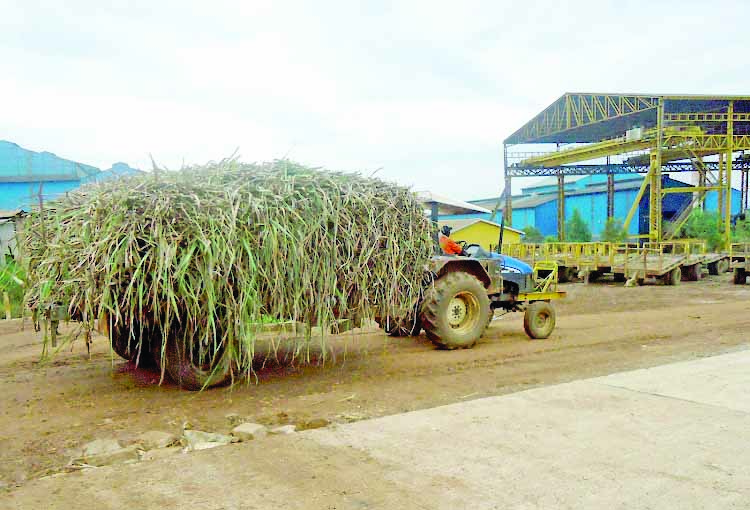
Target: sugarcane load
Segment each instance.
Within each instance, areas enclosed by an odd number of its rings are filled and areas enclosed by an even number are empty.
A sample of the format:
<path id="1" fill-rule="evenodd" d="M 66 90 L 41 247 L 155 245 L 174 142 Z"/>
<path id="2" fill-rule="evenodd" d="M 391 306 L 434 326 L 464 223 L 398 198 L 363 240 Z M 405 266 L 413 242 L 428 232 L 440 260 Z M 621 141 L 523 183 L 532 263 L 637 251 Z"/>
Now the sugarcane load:
<path id="1" fill-rule="evenodd" d="M 163 171 L 85 187 L 44 205 L 32 214 L 25 241 L 30 285 L 26 300 L 33 306 L 56 302 L 91 330 L 98 320 L 116 353 L 143 366 L 157 365 L 183 387 L 196 389 L 240 379 L 251 372 L 260 325 L 270 319 L 316 325 L 325 330 L 345 319 L 358 326 L 364 318 L 404 316 L 413 306 L 423 284 L 424 269 L 433 251 L 431 228 L 420 203 L 407 188 L 354 174 L 330 172 L 283 161 L 255 165 L 228 160 L 171 172 Z M 309 355 L 312 340 L 309 334 L 298 337 L 294 352 L 301 358 Z"/>

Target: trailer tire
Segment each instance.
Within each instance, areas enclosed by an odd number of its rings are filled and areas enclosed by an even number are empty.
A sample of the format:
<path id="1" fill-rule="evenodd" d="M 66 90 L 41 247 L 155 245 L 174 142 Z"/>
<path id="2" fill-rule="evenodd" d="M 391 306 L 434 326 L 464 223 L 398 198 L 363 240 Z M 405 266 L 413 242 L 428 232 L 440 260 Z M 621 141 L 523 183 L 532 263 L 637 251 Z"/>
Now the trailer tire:
<path id="1" fill-rule="evenodd" d="M 194 391 L 200 390 L 224 384 L 231 378 L 230 354 L 226 347 L 221 347 L 213 358 L 207 363 L 197 364 L 186 348 L 186 344 L 181 335 L 176 335 L 176 338 L 171 338 L 166 345 L 164 362 L 167 373 L 181 388 Z"/>
<path id="2" fill-rule="evenodd" d="M 707 263 L 707 268 L 710 275 L 717 275 L 719 274 L 718 269 L 718 265 L 717 267 L 718 262 L 712 262 L 708 264 Z"/>
<path id="3" fill-rule="evenodd" d="M 524 329 L 527 335 L 532 339 L 544 339 L 548 338 L 554 329 L 556 316 L 555 311 L 551 304 L 543 301 L 538 301 L 530 304 L 526 309 L 524 316 Z"/>
<path id="4" fill-rule="evenodd" d="M 746 283 L 747 278 L 747 274 L 744 268 L 735 268 L 733 275 L 733 283 L 737 285 L 742 285 Z"/>
<path id="5" fill-rule="evenodd" d="M 564 266 L 560 266 L 559 268 L 558 266 L 558 282 L 561 283 L 567 283 L 569 282 L 571 278 L 570 277 L 571 273 L 569 272 L 569 268 L 568 268 Z"/>
<path id="6" fill-rule="evenodd" d="M 718 261 L 717 262 L 717 273 L 719 274 L 723 274 L 729 271 L 730 267 L 730 263 L 729 263 L 728 259 L 725 258 Z"/>
<path id="7" fill-rule="evenodd" d="M 685 271 L 683 272 L 682 277 L 685 281 L 697 281 L 701 279 L 702 268 L 700 264 L 696 264 L 685 267 Z"/>
<path id="8" fill-rule="evenodd" d="M 446 349 L 471 348 L 481 336 L 487 327 L 490 310 L 490 304 L 485 287 L 477 278 L 465 272 L 449 272 L 435 281 L 425 294 L 420 317 L 423 327 L 429 339 L 439 348 Z"/>
<path id="9" fill-rule="evenodd" d="M 150 334 L 148 330 L 144 330 L 139 343 L 138 338 L 131 338 L 131 330 L 136 330 L 136 336 L 141 335 L 138 324 L 132 328 L 126 326 L 122 322 L 112 326 L 110 333 L 110 342 L 112 350 L 119 356 L 124 359 L 135 364 L 140 368 L 151 368 L 158 365 L 152 353 Z"/>
<path id="10" fill-rule="evenodd" d="M 664 283 L 671 286 L 678 285 L 681 279 L 682 273 L 680 268 L 676 267 L 666 274 L 663 278 Z"/>
<path id="11" fill-rule="evenodd" d="M 616 282 L 620 283 L 628 281 L 627 280 L 626 275 L 623 273 L 614 273 L 613 276 L 613 281 Z"/>
<path id="12" fill-rule="evenodd" d="M 378 318 L 376 320 L 380 328 L 384 330 L 387 335 L 395 338 L 399 337 L 416 336 L 420 334 L 422 327 L 421 321 L 418 317 L 413 319 L 409 318 L 401 320 L 395 319 L 389 317 L 385 318 Z"/>

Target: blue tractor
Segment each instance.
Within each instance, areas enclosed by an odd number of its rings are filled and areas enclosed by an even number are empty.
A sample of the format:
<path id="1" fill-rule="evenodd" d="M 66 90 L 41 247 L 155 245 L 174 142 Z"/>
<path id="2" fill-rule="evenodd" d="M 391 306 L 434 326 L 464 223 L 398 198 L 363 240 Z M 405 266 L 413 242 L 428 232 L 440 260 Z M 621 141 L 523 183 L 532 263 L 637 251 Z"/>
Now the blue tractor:
<path id="1" fill-rule="evenodd" d="M 418 302 L 409 316 L 398 318 L 378 318 L 378 324 L 391 336 L 416 336 L 424 329 L 429 339 L 437 346 L 444 349 L 471 348 L 484 333 L 498 309 L 508 312 L 524 312 L 524 330 L 531 339 L 548 338 L 555 326 L 555 311 L 550 301 L 564 297 L 565 293 L 557 290 L 557 268 L 555 263 L 542 263 L 533 268 L 521 261 L 498 253 L 489 252 L 478 245 L 462 243 L 462 255 L 437 255 L 432 258 L 426 269 L 427 278 Z"/>

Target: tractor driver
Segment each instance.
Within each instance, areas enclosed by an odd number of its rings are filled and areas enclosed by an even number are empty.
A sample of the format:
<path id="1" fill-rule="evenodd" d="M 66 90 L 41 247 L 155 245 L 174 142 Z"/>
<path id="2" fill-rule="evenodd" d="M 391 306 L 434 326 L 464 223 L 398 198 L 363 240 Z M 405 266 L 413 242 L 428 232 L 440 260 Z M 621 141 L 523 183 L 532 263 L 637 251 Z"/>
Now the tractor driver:
<path id="1" fill-rule="evenodd" d="M 442 250 L 444 254 L 449 255 L 465 255 L 463 248 L 449 237 L 451 232 L 452 228 L 446 225 L 442 227 L 442 229 L 439 235 L 439 243 Z"/>

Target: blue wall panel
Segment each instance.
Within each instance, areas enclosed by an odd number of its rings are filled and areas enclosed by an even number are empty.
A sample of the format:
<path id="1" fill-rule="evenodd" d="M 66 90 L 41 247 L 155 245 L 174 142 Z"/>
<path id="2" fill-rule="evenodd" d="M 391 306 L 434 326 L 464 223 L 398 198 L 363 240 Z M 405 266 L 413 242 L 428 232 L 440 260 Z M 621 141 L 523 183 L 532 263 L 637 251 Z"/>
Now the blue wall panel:
<path id="1" fill-rule="evenodd" d="M 557 236 L 557 200 L 552 200 L 552 201 L 536 206 L 534 215 L 536 228 L 545 236 Z"/>
<path id="2" fill-rule="evenodd" d="M 38 205 L 39 199 L 40 183 L 16 182 L 9 183 L 0 183 L 0 209 L 6 210 L 23 209 L 27 211 L 34 205 Z M 53 199 L 66 192 L 70 191 L 79 187 L 81 183 L 75 179 L 70 181 L 52 181 L 44 182 L 41 188 L 42 196 L 42 200 L 47 201 Z"/>

